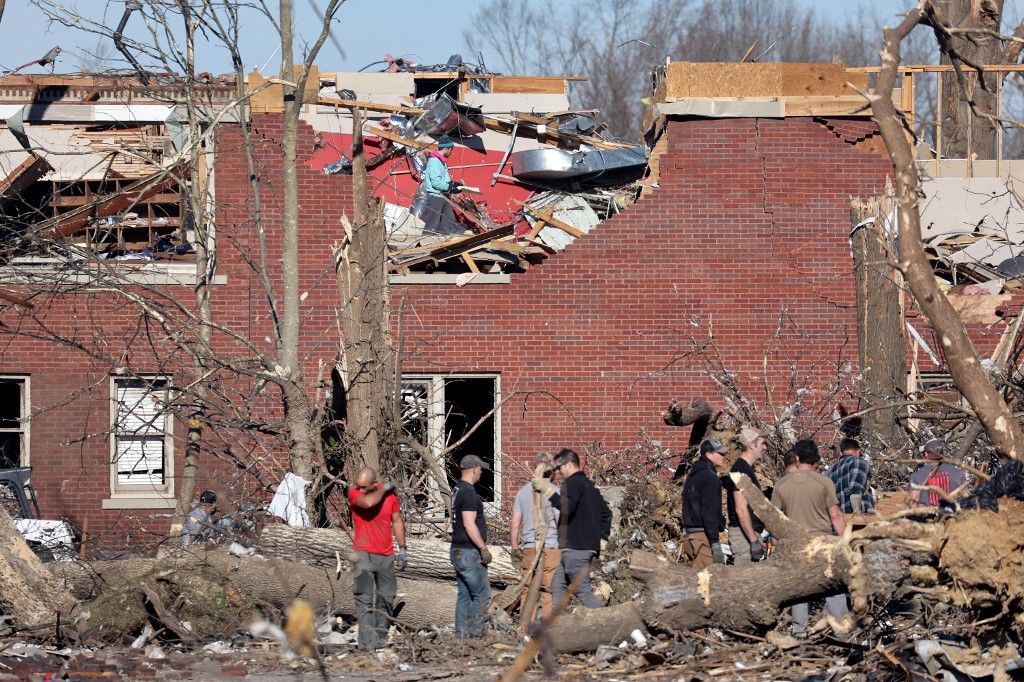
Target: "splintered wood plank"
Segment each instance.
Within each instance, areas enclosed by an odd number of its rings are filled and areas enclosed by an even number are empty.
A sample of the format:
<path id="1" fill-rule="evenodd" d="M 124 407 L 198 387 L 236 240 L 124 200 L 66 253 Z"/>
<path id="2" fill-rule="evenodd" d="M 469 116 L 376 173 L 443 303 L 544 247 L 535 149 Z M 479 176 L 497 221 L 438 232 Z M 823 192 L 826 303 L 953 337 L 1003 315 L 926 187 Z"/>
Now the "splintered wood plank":
<path id="1" fill-rule="evenodd" d="M 13 196 L 18 196 L 33 183 L 37 181 L 52 170 L 52 166 L 43 158 L 32 154 L 0 181 L 0 197 Z"/>
<path id="2" fill-rule="evenodd" d="M 320 105 L 363 109 L 369 111 L 391 113 L 399 113 L 409 115 L 418 115 L 424 113 L 425 109 L 415 107 L 400 105 L 394 105 L 358 100 L 338 99 L 321 97 L 317 100 Z"/>
<path id="3" fill-rule="evenodd" d="M 473 258 L 469 253 L 464 252 L 460 255 L 472 273 L 480 273 L 479 268 Z"/>
<path id="4" fill-rule="evenodd" d="M 559 77 L 502 76 L 491 77 L 491 93 L 503 93 L 557 94 L 567 93 L 567 79 Z"/>
<path id="5" fill-rule="evenodd" d="M 402 267 L 409 268 L 425 262 L 445 260 L 486 244 L 491 241 L 514 233 L 514 227 L 510 225 L 500 227 L 481 234 L 470 235 L 456 240 L 445 242 L 430 249 L 426 254 L 408 261 L 404 261 L 398 264 Z M 397 254 L 391 254 L 393 258 Z"/>
<path id="6" fill-rule="evenodd" d="M 577 228 L 553 217 L 553 209 L 539 209 L 531 205 L 524 202 L 517 202 L 532 214 L 552 227 L 557 228 L 576 238 L 582 237 L 586 234 Z"/>
<path id="7" fill-rule="evenodd" d="M 401 135 L 375 127 L 371 127 L 368 132 L 371 135 L 386 139 L 401 145 L 413 148 L 419 150 L 424 150 L 433 147 L 435 143 L 427 142 L 423 142 L 402 137 Z"/>

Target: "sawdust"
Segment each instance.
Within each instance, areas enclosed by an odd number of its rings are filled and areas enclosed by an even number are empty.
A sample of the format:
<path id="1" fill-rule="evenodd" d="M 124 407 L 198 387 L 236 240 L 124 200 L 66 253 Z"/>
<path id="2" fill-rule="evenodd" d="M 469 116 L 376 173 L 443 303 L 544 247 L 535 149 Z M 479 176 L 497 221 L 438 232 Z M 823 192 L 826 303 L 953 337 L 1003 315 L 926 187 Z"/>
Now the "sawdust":
<path id="1" fill-rule="evenodd" d="M 1000 513 L 981 510 L 969 510 L 947 524 L 947 540 L 940 553 L 940 568 L 957 582 L 968 598 L 995 594 L 1007 606 L 1024 599 L 1024 534 L 1020 530 L 1024 525 L 1024 502 L 1002 497 L 999 501 Z"/>

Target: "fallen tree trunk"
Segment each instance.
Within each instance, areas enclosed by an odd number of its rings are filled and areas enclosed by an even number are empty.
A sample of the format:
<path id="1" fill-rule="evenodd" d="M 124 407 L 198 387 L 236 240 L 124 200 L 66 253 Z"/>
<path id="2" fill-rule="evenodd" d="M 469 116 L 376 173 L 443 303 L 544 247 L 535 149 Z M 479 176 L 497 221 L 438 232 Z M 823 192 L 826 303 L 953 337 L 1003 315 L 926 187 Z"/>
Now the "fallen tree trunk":
<path id="1" fill-rule="evenodd" d="M 17 529 L 11 517 L 4 507 L 0 506 L 0 614 L 10 615 L 22 626 L 31 627 L 54 621 L 57 613 L 74 606 L 75 600 L 53 577 L 46 567 L 29 547 Z"/>
<path id="2" fill-rule="evenodd" d="M 746 477 L 739 476 L 737 483 L 754 511 L 778 540 L 777 548 L 769 561 L 743 566 L 714 565 L 701 571 L 664 561 L 654 564 L 649 556 L 639 555 L 633 575 L 648 585 L 648 592 L 642 600 L 593 611 L 584 609 L 558 619 L 550 633 L 557 651 L 586 651 L 603 644 L 617 644 L 631 629 L 686 630 L 712 626 L 747 632 L 758 632 L 777 623 L 782 610 L 792 604 L 850 590 L 856 608 L 865 606 L 872 592 L 892 593 L 900 581 L 910 578 L 909 566 L 902 560 L 910 555 L 933 557 L 938 551 L 940 531 L 934 525 L 885 523 L 885 531 L 865 535 L 852 545 L 849 538 L 809 534 L 771 505 Z M 602 622 L 606 631 L 594 625 Z"/>
<path id="3" fill-rule="evenodd" d="M 132 559 L 83 563 L 61 562 L 48 565 L 53 574 L 76 596 L 84 601 L 95 597 L 154 571 L 189 571 L 201 566 L 208 570 L 212 569 L 236 588 L 261 603 L 282 610 L 298 597 L 308 601 L 318 611 L 349 616 L 356 616 L 352 592 L 353 573 L 343 572 L 337 578 L 335 571 L 276 558 L 265 559 L 251 557 L 241 558 L 218 551 L 200 555 L 190 555 L 160 559 Z M 412 580 L 399 578 L 397 603 L 402 606 L 396 615 L 397 622 L 414 629 L 449 625 L 453 622 L 456 594 L 455 582 L 444 583 Z"/>
<path id="4" fill-rule="evenodd" d="M 266 526 L 259 538 L 258 548 L 262 553 L 291 560 L 334 569 L 340 556 L 343 567 L 351 569 L 349 558 L 352 548 L 352 541 L 348 534 L 341 530 L 294 527 L 283 525 Z M 454 582 L 455 574 L 449 558 L 449 543 L 434 539 L 425 539 L 409 537 L 407 543 L 409 564 L 403 574 L 407 578 Z M 513 566 L 508 548 L 491 546 L 493 561 L 487 569 L 491 584 L 502 586 L 514 584 L 522 577 L 519 569 Z"/>

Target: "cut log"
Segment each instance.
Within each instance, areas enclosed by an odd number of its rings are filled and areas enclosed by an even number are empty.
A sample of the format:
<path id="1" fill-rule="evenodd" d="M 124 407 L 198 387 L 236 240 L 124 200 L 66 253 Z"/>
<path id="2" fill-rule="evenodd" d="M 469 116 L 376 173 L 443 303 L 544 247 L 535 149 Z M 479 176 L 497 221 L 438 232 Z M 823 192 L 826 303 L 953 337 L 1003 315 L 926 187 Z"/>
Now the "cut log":
<path id="1" fill-rule="evenodd" d="M 30 627 L 54 621 L 57 613 L 74 605 L 75 600 L 61 585 L 32 551 L 16 528 L 8 512 L 0 505 L 0 614 L 12 616 L 21 626 Z"/>
<path id="2" fill-rule="evenodd" d="M 258 548 L 262 553 L 313 565 L 334 568 L 340 555 L 344 567 L 351 569 L 349 557 L 352 550 L 351 539 L 348 534 L 340 530 L 293 527 L 282 525 L 272 525 L 265 528 L 259 537 Z M 407 541 L 409 563 L 402 575 L 408 578 L 455 582 L 455 575 L 449 556 L 449 543 L 434 539 L 422 539 L 410 537 Z M 498 586 L 514 585 L 522 577 L 519 569 L 513 566 L 509 549 L 505 547 L 491 546 L 493 561 L 487 569 L 491 583 Z"/>
<path id="3" fill-rule="evenodd" d="M 328 569 L 275 558 L 236 557 L 220 551 L 162 559 L 134 559 L 80 563 L 62 562 L 49 564 L 50 569 L 74 595 L 83 600 L 91 599 L 130 580 L 136 579 L 156 569 L 163 570 L 187 571 L 201 564 L 214 569 L 239 590 L 266 605 L 283 610 L 297 597 L 308 601 L 317 611 L 349 616 L 356 616 L 352 592 L 353 573 L 343 572 L 336 578 L 334 568 Z M 397 604 L 401 604 L 396 616 L 397 622 L 414 629 L 450 625 L 454 619 L 456 588 L 454 579 L 448 583 L 399 579 Z"/>

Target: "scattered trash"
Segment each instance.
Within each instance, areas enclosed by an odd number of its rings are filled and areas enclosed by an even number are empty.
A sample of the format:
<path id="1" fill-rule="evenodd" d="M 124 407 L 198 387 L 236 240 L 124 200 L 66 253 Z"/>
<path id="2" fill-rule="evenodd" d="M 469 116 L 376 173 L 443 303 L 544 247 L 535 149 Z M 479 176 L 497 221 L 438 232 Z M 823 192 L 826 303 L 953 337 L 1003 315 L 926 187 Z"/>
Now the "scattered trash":
<path id="1" fill-rule="evenodd" d="M 233 555 L 241 557 L 250 556 L 256 553 L 256 549 L 253 547 L 247 547 L 237 542 L 232 542 L 229 547 L 228 551 Z"/>

